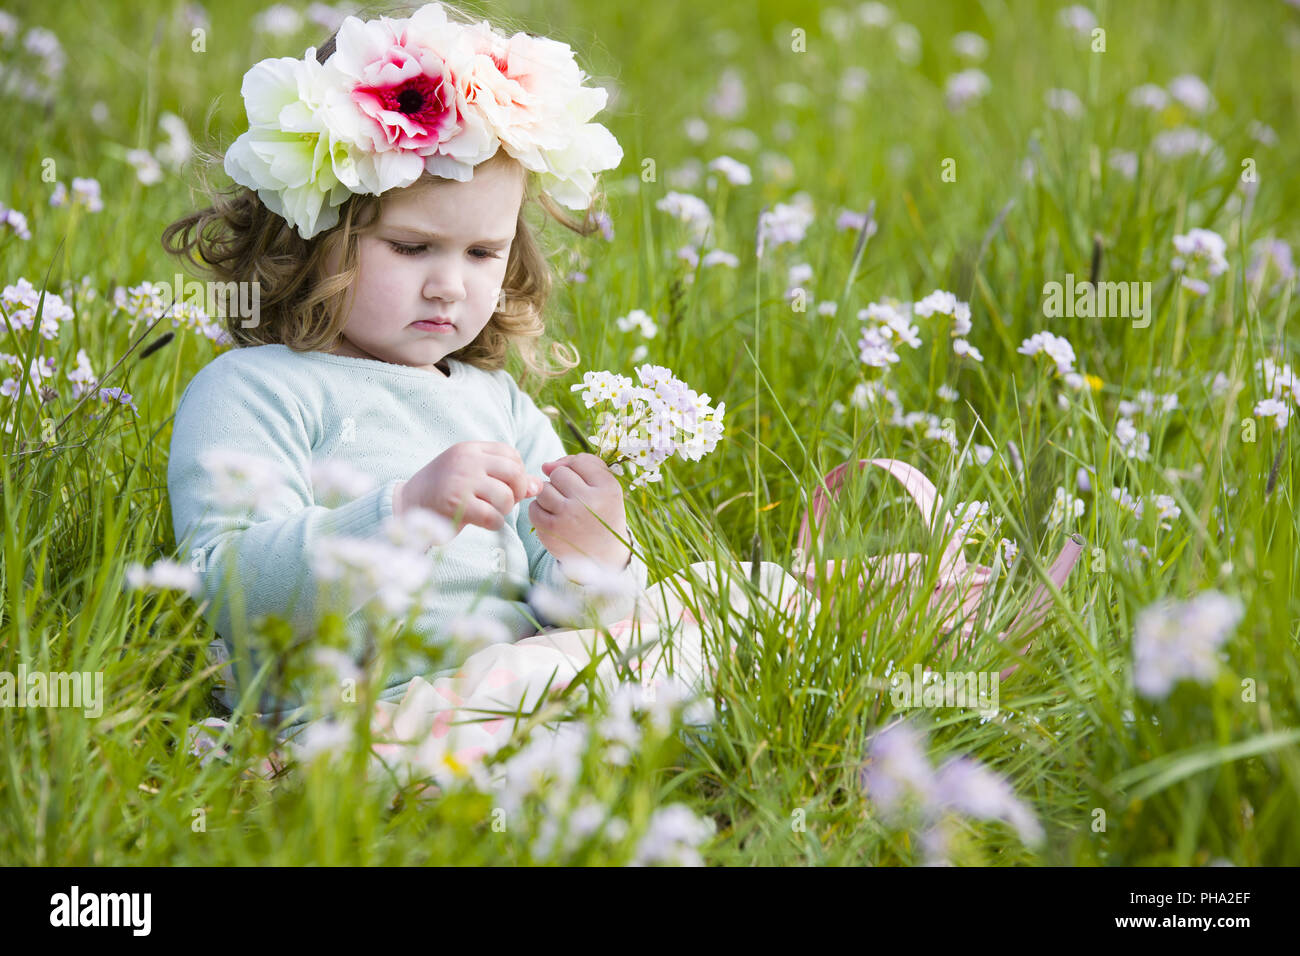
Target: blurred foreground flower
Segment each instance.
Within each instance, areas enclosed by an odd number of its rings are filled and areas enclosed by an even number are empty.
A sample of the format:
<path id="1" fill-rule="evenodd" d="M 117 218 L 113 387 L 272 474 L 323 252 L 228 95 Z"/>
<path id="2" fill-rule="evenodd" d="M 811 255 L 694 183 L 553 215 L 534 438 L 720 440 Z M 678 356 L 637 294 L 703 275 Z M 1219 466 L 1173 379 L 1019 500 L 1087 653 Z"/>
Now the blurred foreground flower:
<path id="1" fill-rule="evenodd" d="M 127 584 L 130 589 L 178 590 L 197 595 L 201 590 L 197 573 L 190 566 L 167 560 L 161 560 L 146 568 L 138 563 L 132 563 L 126 568 L 125 575 Z"/>
<path id="2" fill-rule="evenodd" d="M 647 831 L 638 844 L 630 865 L 635 867 L 659 864 L 687 866 L 703 866 L 703 861 L 696 848 L 715 834 L 717 828 L 711 819 L 698 816 L 685 804 L 675 803 L 654 810 Z"/>
<path id="3" fill-rule="evenodd" d="M 217 502 L 223 506 L 234 508 L 242 507 L 255 512 L 268 506 L 280 492 L 284 485 L 283 478 L 275 464 L 267 458 L 231 449 L 210 449 L 201 456 L 200 462 L 213 484 Z"/>
<path id="4" fill-rule="evenodd" d="M 885 818 L 899 821 L 905 818 L 904 808 L 909 798 L 926 826 L 921 840 L 927 851 L 927 863 L 946 863 L 947 835 L 942 822 L 947 814 L 956 813 L 980 819 L 1001 820 L 1013 826 L 1026 845 L 1040 845 L 1044 837 L 1043 829 L 1032 811 L 1016 797 L 1009 783 L 1000 776 L 972 759 L 962 756 L 950 759 L 935 771 L 927 755 L 925 735 L 906 722 L 899 722 L 874 735 L 869 745 L 868 763 L 859 778 L 867 796 Z"/>
<path id="5" fill-rule="evenodd" d="M 634 488 L 662 480 L 659 467 L 675 453 L 684 460 L 697 460 L 713 450 L 722 434 L 725 403 L 712 408 L 708 394 L 699 394 L 674 377 L 670 370 L 660 366 L 644 365 L 636 369 L 642 384 L 639 388 L 627 377 L 608 372 L 585 372 L 582 383 L 571 386 L 572 391 L 580 390 L 587 409 L 609 402 L 613 410 L 602 411 L 596 434 L 588 437 L 596 446 L 595 453 L 619 476 L 631 471 L 635 476 L 629 487 Z"/>
<path id="6" fill-rule="evenodd" d="M 1178 681 L 1189 679 L 1204 683 L 1214 678 L 1218 670 L 1217 650 L 1233 632 L 1243 616 L 1243 606 L 1238 598 L 1211 589 L 1183 602 L 1164 600 L 1143 609 L 1135 620 L 1133 643 L 1135 685 L 1139 693 L 1151 699 L 1163 699 Z"/>
<path id="7" fill-rule="evenodd" d="M 627 616 L 629 604 L 635 601 L 639 589 L 630 575 L 584 558 L 576 557 L 564 561 L 560 567 L 560 574 L 578 587 L 574 589 L 553 586 L 540 582 L 532 585 L 527 594 L 528 604 L 551 622 L 572 627 L 587 626 L 592 619 L 604 620 Z"/>

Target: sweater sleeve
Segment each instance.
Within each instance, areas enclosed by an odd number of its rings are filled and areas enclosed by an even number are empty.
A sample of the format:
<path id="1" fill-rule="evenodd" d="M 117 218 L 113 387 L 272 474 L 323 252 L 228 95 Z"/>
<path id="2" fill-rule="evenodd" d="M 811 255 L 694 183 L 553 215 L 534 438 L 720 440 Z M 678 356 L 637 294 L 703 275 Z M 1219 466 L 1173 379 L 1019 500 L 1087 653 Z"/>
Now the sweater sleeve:
<path id="1" fill-rule="evenodd" d="M 515 441 L 527 474 L 544 477 L 541 464 L 566 456 L 566 452 L 552 422 L 538 407 L 532 397 L 520 389 L 508 372 L 500 371 L 510 393 L 512 419 L 515 424 Z M 537 536 L 528 513 L 532 499 L 527 499 L 519 505 L 516 519 L 518 532 L 528 555 L 531 582 L 544 584 L 562 594 L 579 596 L 584 588 L 567 577 L 559 562 L 545 547 Z M 648 569 L 638 552 L 639 545 L 630 531 L 632 556 L 623 572 L 629 591 L 640 592 L 647 587 Z M 635 598 L 635 593 L 626 600 L 608 603 L 600 615 L 601 624 L 609 624 L 629 616 L 632 612 Z M 535 615 L 546 627 L 554 624 L 534 608 Z"/>
<path id="2" fill-rule="evenodd" d="M 381 532 L 384 520 L 391 515 L 394 480 L 335 508 L 315 504 L 311 483 L 311 437 L 304 409 L 287 381 L 241 368 L 238 374 L 210 365 L 201 370 L 186 389 L 175 413 L 168 468 L 168 485 L 175 534 L 182 558 L 203 569 L 200 576 L 205 617 L 250 670 L 236 680 L 242 686 L 266 663 L 248 643 L 250 626 L 266 614 L 291 622 L 296 635 L 312 633 L 317 617 L 318 584 L 310 560 L 323 536 L 374 537 Z M 204 466 L 206 454 L 259 458 L 265 465 L 267 482 L 254 504 L 230 504 L 220 477 Z M 360 635 L 355 607 L 346 608 L 353 655 L 360 655 Z M 268 703 L 264 698 L 262 712 L 301 705 L 297 699 Z"/>

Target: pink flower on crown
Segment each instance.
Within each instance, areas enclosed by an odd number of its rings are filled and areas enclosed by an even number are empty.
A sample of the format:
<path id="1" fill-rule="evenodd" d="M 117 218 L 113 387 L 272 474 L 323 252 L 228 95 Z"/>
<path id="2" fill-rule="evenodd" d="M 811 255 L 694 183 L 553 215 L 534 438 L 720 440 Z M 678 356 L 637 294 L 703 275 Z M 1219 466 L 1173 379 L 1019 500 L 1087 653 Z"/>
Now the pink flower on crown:
<path id="1" fill-rule="evenodd" d="M 422 169 L 446 178 L 464 181 L 471 179 L 473 166 L 493 156 L 497 145 L 486 125 L 461 95 L 456 81 L 464 55 L 459 26 L 449 23 L 441 7 L 430 3 L 407 20 L 346 18 L 338 33 L 335 52 L 326 63 L 341 78 L 360 117 L 358 129 L 367 147 L 380 153 L 394 152 L 401 158 L 394 161 L 412 182 Z"/>
<path id="2" fill-rule="evenodd" d="M 587 208 L 595 185 L 594 172 L 615 167 L 622 161 L 623 149 L 604 125 L 587 122 L 606 105 L 608 94 L 604 87 L 583 85 L 586 78 L 568 44 L 520 32 L 507 39 L 495 34 L 486 22 L 465 28 L 463 38 L 475 48 L 468 77 L 462 81 L 467 100 L 475 105 L 506 150 L 526 168 L 539 173 L 544 188 L 553 198 L 573 209 Z"/>

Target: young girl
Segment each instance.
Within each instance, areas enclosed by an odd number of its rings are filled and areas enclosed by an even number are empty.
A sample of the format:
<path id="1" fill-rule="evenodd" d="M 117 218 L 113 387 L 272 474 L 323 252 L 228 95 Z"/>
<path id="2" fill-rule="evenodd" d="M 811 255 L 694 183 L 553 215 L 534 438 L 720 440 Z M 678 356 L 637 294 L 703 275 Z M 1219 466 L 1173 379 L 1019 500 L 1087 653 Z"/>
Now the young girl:
<path id="1" fill-rule="evenodd" d="M 611 570 L 628 599 L 606 602 L 599 620 L 626 637 L 633 614 L 646 606 L 647 571 L 629 534 L 620 480 L 593 454 L 566 455 L 553 425 L 504 368 L 508 347 L 515 347 L 530 373 L 551 374 L 536 355 L 551 274 L 524 215 L 531 204 L 585 236 L 596 229 L 591 216 L 578 223 L 558 209 L 589 206 L 598 172 L 618 166 L 623 151 L 604 127 L 587 120 L 605 104 L 604 90 L 586 86 L 567 46 L 520 32 L 509 38 L 430 3 L 405 20 L 349 18 L 320 50 L 254 65 L 242 83 L 251 127 L 226 151 L 224 169 L 243 189 L 166 228 L 163 246 L 223 282 L 259 282 L 260 316 L 225 320 L 237 347 L 218 356 L 191 380 L 176 409 L 168 473 L 175 534 L 182 553 L 204 569 L 205 614 L 234 656 L 236 692 L 277 661 L 264 659 L 249 634 L 262 614 L 290 620 L 297 637 L 309 641 L 321 610 L 317 559 L 329 538 L 380 540 L 393 521 L 430 511 L 451 522 L 456 535 L 439 551 L 434 580 L 413 627 L 432 638 L 466 612 L 500 623 L 511 641 L 477 654 L 457 676 L 425 682 L 415 664 L 394 671 L 381 698 L 380 715 L 416 738 L 453 702 L 462 707 L 481 685 L 510 706 L 541 677 L 572 677 L 599 647 L 594 627 L 560 631 L 524 598 L 527 584 L 542 583 L 560 593 L 581 595 L 583 560 Z M 367 489 L 332 507 L 317 488 L 324 465 L 367 478 Z M 269 480 L 255 508 L 232 499 L 221 475 L 222 463 Z M 261 700 L 259 711 L 295 727 L 308 717 L 302 698 Z M 355 607 L 345 626 L 354 659 L 360 658 L 367 623 Z M 489 733 L 465 728 L 458 753 L 490 750 Z M 797 588 L 776 564 L 763 566 L 762 587 Z M 680 614 L 682 605 L 661 589 L 659 610 Z"/>

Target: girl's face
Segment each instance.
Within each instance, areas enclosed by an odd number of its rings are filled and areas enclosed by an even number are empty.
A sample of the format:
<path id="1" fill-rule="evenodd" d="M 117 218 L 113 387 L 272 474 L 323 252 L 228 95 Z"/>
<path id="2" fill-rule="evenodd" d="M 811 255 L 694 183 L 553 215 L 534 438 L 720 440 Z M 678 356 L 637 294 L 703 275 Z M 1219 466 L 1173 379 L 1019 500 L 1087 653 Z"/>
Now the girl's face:
<path id="1" fill-rule="evenodd" d="M 434 374 L 447 374 L 434 364 L 473 341 L 496 310 L 525 188 L 521 171 L 515 163 L 504 163 L 476 169 L 472 180 L 397 191 L 385 199 L 376 229 L 359 239 L 359 274 L 339 344 L 331 352 L 422 368 Z M 332 271 L 338 268 L 338 251 L 326 265 Z M 416 323 L 449 320 L 449 327 Z"/>

